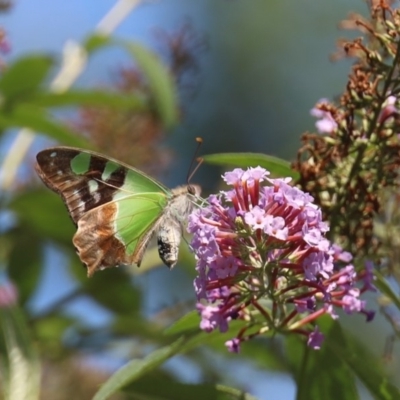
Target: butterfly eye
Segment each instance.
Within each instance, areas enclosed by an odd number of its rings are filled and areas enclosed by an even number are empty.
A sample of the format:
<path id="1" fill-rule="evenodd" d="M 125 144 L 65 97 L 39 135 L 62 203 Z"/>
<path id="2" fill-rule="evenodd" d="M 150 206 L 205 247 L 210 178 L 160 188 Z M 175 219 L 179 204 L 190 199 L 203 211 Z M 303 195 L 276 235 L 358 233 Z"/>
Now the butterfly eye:
<path id="1" fill-rule="evenodd" d="M 187 187 L 187 190 L 189 194 L 195 196 L 199 196 L 201 191 L 200 187 L 197 185 L 190 185 L 190 183 Z"/>

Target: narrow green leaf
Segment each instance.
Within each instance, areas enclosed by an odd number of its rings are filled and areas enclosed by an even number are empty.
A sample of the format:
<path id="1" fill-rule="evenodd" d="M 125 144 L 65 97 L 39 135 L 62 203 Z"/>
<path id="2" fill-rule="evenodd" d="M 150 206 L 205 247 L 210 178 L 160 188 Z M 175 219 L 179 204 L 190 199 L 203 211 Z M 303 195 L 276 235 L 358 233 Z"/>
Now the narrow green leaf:
<path id="1" fill-rule="evenodd" d="M 7 361 L 2 367 L 5 396 L 5 400 L 18 400 L 16 399 L 36 400 L 39 398 L 40 386 L 40 362 L 36 350 L 30 337 L 26 322 L 22 313 L 17 307 L 11 307 L 7 309 L 0 309 L 0 325 L 2 330 L 5 346 L 7 353 L 6 357 Z"/>
<path id="2" fill-rule="evenodd" d="M 398 295 L 388 283 L 384 276 L 378 271 L 375 268 L 375 272 L 376 279 L 374 282 L 375 285 L 383 295 L 387 296 L 400 311 L 400 299 Z"/>
<path id="3" fill-rule="evenodd" d="M 340 359 L 326 342 L 323 343 L 321 350 L 318 351 L 308 348 L 305 342 L 297 339 L 287 342 L 293 345 L 287 349 L 288 353 L 294 353 L 293 346 L 297 347 L 298 354 L 302 354 L 303 360 L 298 364 L 297 381 L 297 400 L 321 399 L 328 400 L 334 400 L 338 399 L 345 400 L 358 400 L 358 395 L 355 382 L 355 377 L 351 372 L 344 361 Z"/>
<path id="4" fill-rule="evenodd" d="M 108 36 L 96 33 L 91 35 L 84 41 L 83 46 L 86 50 L 88 53 L 92 53 L 97 50 L 102 48 L 102 47 L 110 45 L 110 37 Z"/>
<path id="5" fill-rule="evenodd" d="M 29 55 L 17 60 L 7 68 L 0 78 L 0 94 L 4 97 L 3 101 L 9 102 L 19 97 L 23 97 L 31 94 L 40 87 L 53 65 L 53 61 L 51 57 L 40 55 Z"/>
<path id="6" fill-rule="evenodd" d="M 29 300 L 37 288 L 41 275 L 43 264 L 43 243 L 37 235 L 25 226 L 19 226 L 8 233 L 8 236 L 12 237 L 12 241 L 13 245 L 9 256 L 8 265 L 8 275 L 18 288 L 19 298 L 20 304 L 23 304 Z"/>
<path id="7" fill-rule="evenodd" d="M 38 106 L 45 107 L 76 106 L 104 106 L 109 108 L 124 109 L 129 109 L 133 111 L 141 111 L 146 109 L 147 105 L 143 97 L 134 93 L 126 94 L 114 91 L 94 90 L 71 90 L 61 93 L 57 93 L 45 92 L 37 93 L 30 99 L 30 103 Z"/>
<path id="8" fill-rule="evenodd" d="M 101 387 L 92 400 L 105 400 L 128 384 L 138 379 L 147 373 L 157 368 L 167 360 L 177 353 L 184 341 L 184 339 L 180 338 L 170 345 L 166 346 L 155 351 L 145 358 L 140 360 L 139 359 L 135 359 L 129 362 L 110 377 Z"/>
<path id="9" fill-rule="evenodd" d="M 138 66 L 141 72 L 146 79 L 151 91 L 155 106 L 165 126 L 170 127 L 176 124 L 178 120 L 179 114 L 175 84 L 173 78 L 168 70 L 156 54 L 139 44 L 119 39 L 110 38 L 103 35 L 96 34 L 89 37 L 85 42 L 84 46 L 89 53 L 97 50 L 106 46 L 119 46 L 127 50 L 131 55 Z"/>
<path id="10" fill-rule="evenodd" d="M 197 311 L 192 311 L 180 318 L 180 319 L 164 330 L 164 334 L 169 335 L 184 334 L 182 333 L 188 332 L 199 329 L 199 324 L 200 320 L 199 315 Z"/>
<path id="11" fill-rule="evenodd" d="M 170 127 L 177 123 L 178 117 L 178 112 L 177 101 L 174 84 L 171 74 L 169 72 L 155 53 L 138 44 L 125 41 L 120 41 L 121 44 L 130 52 L 137 63 L 140 69 L 147 79 L 149 85 L 153 96 L 156 107 L 165 126 Z"/>
<path id="12" fill-rule="evenodd" d="M 400 390 L 390 383 L 388 378 L 380 367 L 381 363 L 358 340 L 343 332 L 339 324 L 331 320 L 327 317 L 320 321 L 325 338 L 320 351 L 310 350 L 304 342 L 293 336 L 289 336 L 287 342 L 287 354 L 293 365 L 298 388 L 297 399 L 301 400 L 314 398 L 330 400 L 342 399 L 347 400 L 358 400 L 359 396 L 356 387 L 356 378 L 363 383 L 373 396 L 380 399 L 395 399 L 400 398 Z"/>
<path id="13" fill-rule="evenodd" d="M 367 349 L 359 340 L 348 333 L 344 334 L 341 329 L 339 324 L 335 323 L 330 334 L 330 340 L 326 343 L 331 349 L 332 353 L 336 354 L 353 372 L 375 398 L 385 400 L 391 400 L 400 398 L 400 389 L 391 383 L 388 376 L 383 369 L 382 362 Z"/>
<path id="14" fill-rule="evenodd" d="M 255 397 L 235 388 L 221 385 L 217 385 L 205 383 L 201 384 L 187 384 L 178 382 L 169 376 L 165 376 L 153 373 L 141 378 L 128 386 L 122 392 L 147 399 L 167 400 L 171 399 L 176 400 L 198 399 L 217 400 L 257 400 Z"/>
<path id="15" fill-rule="evenodd" d="M 272 156 L 260 153 L 220 153 L 207 155 L 202 157 L 206 163 L 223 166 L 232 167 L 239 167 L 243 168 L 260 166 L 270 171 L 274 177 L 291 177 L 297 180 L 298 176 L 298 172 L 291 170 L 290 163 L 285 160 Z"/>
<path id="16" fill-rule="evenodd" d="M 12 108 L 13 109 L 6 113 L 0 113 L 0 129 L 13 128 L 29 128 L 39 133 L 45 134 L 64 144 L 79 147 L 90 147 L 89 142 L 66 125 L 55 120 L 44 110 L 35 106 L 24 104 L 22 104 Z"/>

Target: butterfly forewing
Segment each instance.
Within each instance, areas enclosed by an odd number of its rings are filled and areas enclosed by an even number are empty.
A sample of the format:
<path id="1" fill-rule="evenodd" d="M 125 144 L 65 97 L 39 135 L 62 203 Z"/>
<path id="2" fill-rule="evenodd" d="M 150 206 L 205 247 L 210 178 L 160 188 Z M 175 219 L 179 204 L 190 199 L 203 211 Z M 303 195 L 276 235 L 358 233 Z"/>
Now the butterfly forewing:
<path id="1" fill-rule="evenodd" d="M 59 194 L 63 199 L 75 224 L 88 211 L 101 205 L 128 195 L 145 192 L 161 192 L 168 194 L 169 190 L 160 183 L 137 170 L 124 164 L 96 153 L 68 147 L 56 147 L 41 151 L 37 156 L 37 173 L 48 187 Z"/>

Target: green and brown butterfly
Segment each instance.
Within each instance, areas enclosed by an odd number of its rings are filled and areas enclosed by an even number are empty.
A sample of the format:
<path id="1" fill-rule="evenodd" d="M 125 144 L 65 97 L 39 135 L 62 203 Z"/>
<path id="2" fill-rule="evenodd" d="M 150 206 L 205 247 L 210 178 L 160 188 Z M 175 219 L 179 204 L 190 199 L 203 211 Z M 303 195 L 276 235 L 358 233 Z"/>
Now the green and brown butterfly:
<path id="1" fill-rule="evenodd" d="M 98 270 L 121 265 L 140 265 L 147 246 L 151 238 L 156 234 L 160 258 L 171 269 L 177 262 L 180 242 L 182 237 L 183 227 L 200 193 L 200 187 L 196 185 L 184 185 L 171 190 L 144 173 L 130 166 L 101 154 L 77 148 L 63 147 L 54 147 L 42 151 L 37 154 L 36 172 L 46 185 L 61 196 L 77 229 L 72 241 L 81 260 L 86 265 L 89 278 Z"/>

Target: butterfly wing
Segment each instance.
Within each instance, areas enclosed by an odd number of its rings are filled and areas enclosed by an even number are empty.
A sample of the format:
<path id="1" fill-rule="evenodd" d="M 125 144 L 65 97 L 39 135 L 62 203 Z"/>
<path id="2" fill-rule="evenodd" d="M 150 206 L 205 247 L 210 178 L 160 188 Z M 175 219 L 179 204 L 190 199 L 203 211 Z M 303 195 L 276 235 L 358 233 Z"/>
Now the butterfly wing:
<path id="1" fill-rule="evenodd" d="M 87 265 L 89 277 L 98 269 L 123 264 L 140 264 L 145 249 L 148 242 L 158 225 L 171 193 L 165 186 L 143 173 L 127 165 L 94 152 L 68 147 L 54 147 L 38 153 L 36 171 L 45 184 L 62 197 L 74 222 L 79 227 L 73 241 L 81 260 Z"/>
<path id="2" fill-rule="evenodd" d="M 80 259 L 86 264 L 89 277 L 97 270 L 120 265 L 140 265 L 147 245 L 162 220 L 163 210 L 167 203 L 167 199 L 165 195 L 158 193 L 143 193 L 129 196 L 107 203 L 91 210 L 81 217 L 78 223 L 78 228 L 73 241 Z"/>

